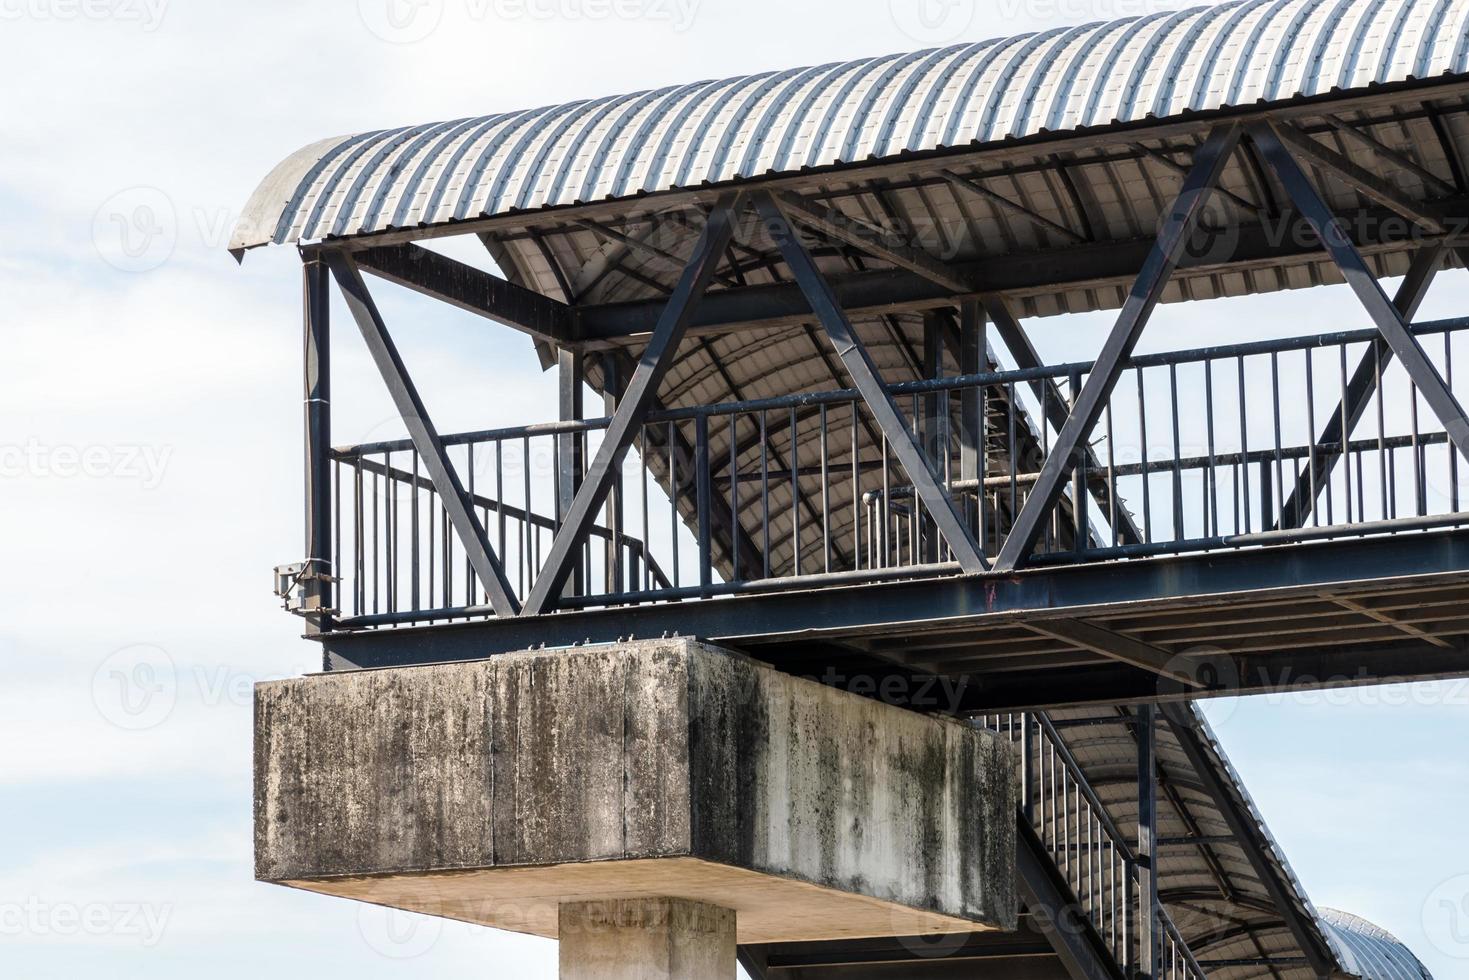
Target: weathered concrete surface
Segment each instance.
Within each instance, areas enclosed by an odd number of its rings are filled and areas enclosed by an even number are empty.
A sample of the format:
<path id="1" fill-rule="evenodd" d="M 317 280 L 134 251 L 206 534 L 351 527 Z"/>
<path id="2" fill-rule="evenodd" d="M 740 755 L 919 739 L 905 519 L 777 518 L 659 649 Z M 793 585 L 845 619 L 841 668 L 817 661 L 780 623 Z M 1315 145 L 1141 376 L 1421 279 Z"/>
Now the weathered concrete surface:
<path id="1" fill-rule="evenodd" d="M 742 943 L 1014 928 L 1014 762 L 1008 743 L 966 725 L 917 715 L 780 673 L 753 661 L 689 641 L 671 639 L 592 649 L 519 654 L 476 663 L 321 676 L 260 685 L 256 698 L 256 872 L 261 880 L 555 937 L 560 903 L 586 900 L 676 897 L 735 909 Z"/>
<path id="2" fill-rule="evenodd" d="M 736 912 L 720 907 L 677 899 L 643 899 L 564 904 L 559 909 L 559 980 L 734 980 L 737 974 Z"/>

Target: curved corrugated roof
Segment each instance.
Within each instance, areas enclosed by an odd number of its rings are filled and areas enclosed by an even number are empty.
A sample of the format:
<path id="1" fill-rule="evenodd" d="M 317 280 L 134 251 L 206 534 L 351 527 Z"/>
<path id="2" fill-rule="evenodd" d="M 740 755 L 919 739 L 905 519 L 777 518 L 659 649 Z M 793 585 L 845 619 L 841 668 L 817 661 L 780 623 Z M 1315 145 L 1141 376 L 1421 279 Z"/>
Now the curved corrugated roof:
<path id="1" fill-rule="evenodd" d="M 1366 980 L 1433 980 L 1432 975 L 1405 944 L 1386 931 L 1359 917 L 1331 909 L 1322 909 L 1322 917 L 1329 937 L 1340 954 L 1343 964 L 1349 972 Z"/>
<path id="2" fill-rule="evenodd" d="M 526 111 L 378 131 L 314 143 L 282 162 L 251 196 L 230 248 L 364 234 L 649 193 L 948 148 L 1314 95 L 1469 71 L 1469 0 L 1242 0 L 1230 3 L 910 53 L 668 88 Z"/>

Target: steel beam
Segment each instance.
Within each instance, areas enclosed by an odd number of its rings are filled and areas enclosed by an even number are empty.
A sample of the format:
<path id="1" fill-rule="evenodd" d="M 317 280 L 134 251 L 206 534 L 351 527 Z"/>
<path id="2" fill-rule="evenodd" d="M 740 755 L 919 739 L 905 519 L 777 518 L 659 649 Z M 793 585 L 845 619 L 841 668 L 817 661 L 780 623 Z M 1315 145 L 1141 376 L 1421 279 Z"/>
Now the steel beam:
<path id="1" fill-rule="evenodd" d="M 1025 330 L 1002 297 L 995 294 L 985 294 L 980 300 L 995 323 L 996 329 L 1019 370 L 1042 368 L 1045 363 L 1031 343 Z M 1068 418 L 1070 401 L 1053 379 L 1032 382 L 1032 388 L 1038 401 L 1045 407 L 1045 420 L 1058 430 L 1063 429 Z M 1143 537 L 1122 502 L 1118 500 L 1116 510 L 1120 526 L 1115 529 L 1122 544 L 1142 543 Z M 1111 513 L 1111 487 L 1104 485 L 1093 488 L 1093 493 L 1103 513 Z M 1088 472 L 1096 473 L 1105 471 L 1089 444 L 1084 443 L 1085 467 Z M 1078 536 L 1086 533 L 1086 528 L 1078 528 Z"/>
<path id="2" fill-rule="evenodd" d="M 985 475 L 986 461 L 986 422 L 983 409 L 984 398 L 982 389 L 972 386 L 959 391 L 960 480 L 981 485 Z M 987 347 L 985 310 L 977 300 L 969 299 L 961 303 L 957 358 L 959 374 L 966 377 L 989 369 Z M 973 510 L 966 515 L 983 548 L 986 532 L 979 519 L 984 510 L 984 492 L 981 488 Z"/>
<path id="3" fill-rule="evenodd" d="M 1444 234 L 1447 230 L 1445 220 L 1436 207 L 1416 201 L 1392 187 L 1386 181 L 1290 125 L 1251 124 L 1252 133 L 1269 130 L 1296 155 L 1306 159 L 1349 185 L 1364 195 L 1434 234 Z M 1295 196 L 1287 187 L 1287 191 L 1294 200 Z M 1303 202 L 1296 200 L 1298 207 Z"/>
<path id="4" fill-rule="evenodd" d="M 988 564 L 947 491 L 941 485 L 921 448 L 917 445 L 908 426 L 862 342 L 810 254 L 798 240 L 776 201 L 765 195 L 756 196 L 756 204 L 769 234 L 773 236 L 786 262 L 847 371 L 933 521 L 963 570 L 972 573 L 988 569 Z"/>
<path id="5" fill-rule="evenodd" d="M 1444 197 L 1453 196 L 1457 191 L 1454 185 L 1421 166 L 1410 157 L 1387 146 L 1338 115 L 1332 114 L 1325 118 L 1334 131 L 1362 145 L 1378 156 L 1414 174 L 1433 192 Z"/>
<path id="6" fill-rule="evenodd" d="M 1058 235 L 1066 242 L 1076 244 L 1086 241 L 1085 236 L 985 187 L 976 180 L 946 169 L 940 175 L 951 187 L 976 195 L 1000 209 L 1017 215 L 1038 227 Z"/>
<path id="7" fill-rule="evenodd" d="M 1078 451 L 1103 413 L 1123 369 L 1178 263 L 1202 212 L 1240 138 L 1240 128 L 1233 123 L 1216 127 L 1195 155 L 1195 163 L 1138 278 L 1082 390 L 1002 548 L 995 567 L 1000 571 L 1013 571 L 1028 559 L 1080 456 Z"/>
<path id="8" fill-rule="evenodd" d="M 1162 976 L 1162 935 L 1156 854 L 1157 828 L 1156 710 L 1151 704 L 1136 709 L 1138 827 L 1135 860 L 1137 875 L 1137 901 L 1138 975 L 1147 980 L 1159 980 Z"/>
<path id="9" fill-rule="evenodd" d="M 826 237 L 845 244 L 938 284 L 957 293 L 970 290 L 970 283 L 952 267 L 945 264 L 923 250 L 900 240 L 895 233 L 823 205 L 810 202 L 793 194 L 782 193 L 775 196 L 781 212 L 790 220 L 816 231 Z"/>
<path id="10" fill-rule="evenodd" d="M 558 526 L 568 515 L 580 487 L 585 469 L 585 433 L 566 433 L 557 438 L 557 512 Z M 558 416 L 561 421 L 582 421 L 585 417 L 585 354 L 573 349 L 563 348 L 557 351 L 558 375 Z M 585 567 L 578 561 L 565 594 L 572 597 L 586 592 Z"/>
<path id="11" fill-rule="evenodd" d="M 688 635 L 778 658 L 790 649 L 812 649 L 849 638 L 975 631 L 1031 619 L 1085 618 L 1163 609 L 1182 610 L 1199 603 L 1240 604 L 1243 616 L 1257 601 L 1413 585 L 1425 588 L 1462 583 L 1469 570 L 1469 530 L 1323 543 L 1307 548 L 1289 546 L 1038 571 L 1007 577 L 932 577 L 874 585 L 735 597 L 724 600 L 583 611 L 577 615 L 330 635 L 327 648 L 347 666 L 379 667 L 465 660 L 534 647 L 613 642 L 628 636 Z M 1237 657 L 1208 693 L 1365 683 L 1469 676 L 1469 655 L 1405 639 L 1388 644 L 1292 650 Z M 1046 673 L 1046 685 L 1037 689 L 1034 675 L 989 676 L 974 693 L 977 706 L 1004 707 L 1143 701 L 1195 695 L 1128 665 L 1100 662 L 1093 668 Z M 859 655 L 844 648 L 833 663 L 851 661 Z M 947 659 L 962 660 L 962 649 Z"/>
<path id="12" fill-rule="evenodd" d="M 571 307 L 470 266 L 416 245 L 369 248 L 353 253 L 352 257 L 360 269 L 395 284 L 525 333 L 538 341 L 561 347 L 577 346 L 575 315 Z"/>
<path id="13" fill-rule="evenodd" d="M 762 555 L 749 534 L 727 507 L 714 507 L 711 512 L 711 529 L 714 533 L 715 545 L 719 544 L 719 535 L 723 535 L 730 562 L 734 564 L 736 548 L 739 553 L 739 567 L 743 569 L 760 568 L 763 563 Z M 651 447 L 672 455 L 681 477 L 694 473 L 695 461 L 695 449 L 677 425 L 666 427 L 661 425 L 645 431 Z M 623 376 L 630 376 L 635 372 L 636 363 L 624 350 L 603 352 L 602 357 L 615 357 L 619 363 L 618 371 Z M 686 488 L 673 485 L 670 490 L 674 495 L 675 506 L 696 496 L 696 491 L 690 493 Z M 652 412 L 666 411 L 666 406 L 656 400 L 651 408 Z M 717 475 L 719 468 L 714 466 L 710 472 Z M 671 436 L 674 445 L 667 445 Z"/>
<path id="14" fill-rule="evenodd" d="M 533 617 L 549 610 L 571 571 L 574 554 L 582 548 L 587 533 L 608 496 L 614 479 L 657 394 L 658 387 L 677 354 L 693 312 L 720 265 L 733 234 L 735 200 L 724 199 L 713 212 L 639 362 L 583 484 L 549 550 L 543 568 L 525 602 L 525 613 Z"/>
<path id="15" fill-rule="evenodd" d="M 1459 453 L 1469 459 L 1469 422 L 1462 407 L 1414 336 L 1411 328 L 1383 291 L 1362 256 L 1340 225 L 1336 217 L 1277 134 L 1277 129 L 1266 122 L 1250 126 L 1251 138 L 1331 255 L 1347 281 L 1441 423 Z"/>
<path id="16" fill-rule="evenodd" d="M 1380 336 L 1371 344 L 1351 376 L 1343 398 L 1322 430 L 1316 445 L 1336 447 L 1350 437 L 1377 390 L 1380 372 L 1391 360 L 1394 351 Z M 1306 519 L 1315 508 L 1321 489 L 1327 486 L 1341 455 L 1332 453 L 1319 455 L 1307 468 L 1282 506 L 1276 529 L 1303 527 Z M 1444 248 L 1441 244 L 1430 244 L 1419 251 L 1393 302 L 1394 307 L 1406 322 L 1412 322 L 1442 263 Z"/>
<path id="17" fill-rule="evenodd" d="M 520 612 L 510 583 L 452 463 L 353 259 L 341 252 L 327 252 L 325 258 L 366 343 L 447 514 L 497 615 L 511 618 Z"/>
<path id="18" fill-rule="evenodd" d="M 332 512 L 330 318 L 329 271 L 318 258 L 307 258 L 303 268 L 304 315 L 303 350 L 306 563 L 302 573 L 308 633 L 319 633 L 331 629 L 333 582 L 337 574 L 332 557 Z"/>
<path id="19" fill-rule="evenodd" d="M 1307 957 L 1310 966 L 1321 977 L 1332 977 L 1341 973 L 1341 966 L 1318 926 L 1304 912 L 1272 856 L 1272 846 L 1248 811 L 1248 802 L 1240 799 L 1217 767 L 1193 712 L 1179 705 L 1165 705 L 1162 711 L 1182 750 L 1208 791 L 1276 908 Z"/>
<path id="20" fill-rule="evenodd" d="M 747 945 L 738 947 L 737 956 L 739 965 L 745 972 L 749 980 L 768 980 L 767 957 L 763 947 L 755 947 Z"/>
<path id="21" fill-rule="evenodd" d="M 1059 640 L 1111 659 L 1126 663 L 1159 676 L 1168 678 L 1191 689 L 1205 687 L 1190 671 L 1180 669 L 1180 659 L 1161 648 L 1080 620 L 1057 619 L 1025 623 L 1026 628 L 1040 635 Z"/>
<path id="22" fill-rule="evenodd" d="M 951 307 L 966 295 L 1062 292 L 1095 288 L 1133 281 L 1152 253 L 1152 242 L 1131 240 L 994 256 L 981 260 L 950 263 L 955 272 L 972 283 L 972 293 L 960 294 L 906 270 L 896 268 L 831 275 L 831 287 L 850 316 L 868 316 Z M 809 319 L 809 308 L 796 284 L 772 283 L 722 290 L 706 298 L 690 324 L 690 337 L 718 334 L 739 330 L 795 327 Z M 1228 262 L 1206 261 L 1189 257 L 1178 263 L 1182 271 L 1206 269 L 1221 271 L 1268 267 L 1326 257 L 1321 245 L 1309 235 L 1297 234 L 1292 224 L 1299 216 L 1288 215 L 1268 226 L 1249 225 L 1239 229 L 1239 239 Z M 579 339 L 590 345 L 604 346 L 642 343 L 662 306 L 662 300 L 640 300 L 579 308 L 576 314 Z M 1416 229 L 1385 208 L 1368 208 L 1351 214 L 1350 226 L 1361 233 L 1359 247 L 1371 251 L 1400 250 L 1422 246 L 1423 239 Z M 1439 203 L 1456 222 L 1469 217 L 1469 200 L 1461 198 Z"/>

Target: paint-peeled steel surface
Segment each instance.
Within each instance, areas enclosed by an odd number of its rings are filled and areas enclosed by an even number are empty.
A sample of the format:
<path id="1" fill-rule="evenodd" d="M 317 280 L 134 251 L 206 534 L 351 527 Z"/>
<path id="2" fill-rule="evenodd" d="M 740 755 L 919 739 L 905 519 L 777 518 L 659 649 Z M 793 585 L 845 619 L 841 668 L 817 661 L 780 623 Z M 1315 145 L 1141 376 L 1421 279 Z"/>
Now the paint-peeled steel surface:
<path id="1" fill-rule="evenodd" d="M 232 238 L 231 248 L 371 233 L 647 193 L 925 151 L 1255 103 L 1469 71 L 1469 0 L 1245 0 L 1237 2 L 866 60 L 685 85 L 540 109 L 374 132 L 315 143 L 282 162 L 253 195 Z"/>

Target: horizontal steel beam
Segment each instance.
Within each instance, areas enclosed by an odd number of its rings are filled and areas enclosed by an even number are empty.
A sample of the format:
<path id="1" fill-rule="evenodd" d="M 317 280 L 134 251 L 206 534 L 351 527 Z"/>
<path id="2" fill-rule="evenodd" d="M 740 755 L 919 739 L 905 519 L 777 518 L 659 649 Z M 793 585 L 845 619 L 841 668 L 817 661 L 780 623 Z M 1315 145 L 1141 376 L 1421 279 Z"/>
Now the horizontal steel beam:
<path id="1" fill-rule="evenodd" d="M 1189 672 L 1182 668 L 1183 660 L 1158 647 L 1080 620 L 1043 620 L 1026 624 L 1026 628 L 1040 635 L 1061 641 L 1097 654 L 1168 678 L 1189 688 L 1203 688 L 1203 684 Z"/>
<path id="2" fill-rule="evenodd" d="M 950 263 L 953 275 L 973 284 L 973 294 L 1076 290 L 1129 282 L 1138 274 L 1153 247 L 1150 238 L 987 257 L 983 261 Z M 798 286 L 790 282 L 717 290 L 706 297 L 690 325 L 690 335 L 718 333 L 746 327 L 768 328 L 806 323 L 813 318 Z M 905 269 L 886 270 L 830 276 L 838 302 L 850 316 L 870 316 L 952 306 L 963 295 Z M 1328 260 L 1329 256 L 1299 216 L 1288 216 L 1267 227 L 1245 226 L 1229 261 L 1206 263 L 1187 256 L 1179 264 L 1179 274 L 1228 271 L 1305 259 Z M 601 345 L 633 342 L 649 333 L 662 304 L 658 299 L 579 308 L 577 338 L 588 344 Z M 1403 219 L 1384 207 L 1343 214 L 1343 223 L 1355 236 L 1358 247 L 1368 253 L 1421 247 L 1425 239 Z M 1469 197 L 1437 202 L 1446 215 L 1460 227 L 1469 226 Z"/>
<path id="3" fill-rule="evenodd" d="M 538 293 L 416 245 L 409 244 L 395 247 L 378 247 L 353 252 L 353 259 L 362 270 L 393 283 L 512 328 L 545 342 L 560 346 L 574 345 L 576 341 L 573 308 Z"/>
<path id="4" fill-rule="evenodd" d="M 828 238 L 845 244 L 904 269 L 956 292 L 966 292 L 970 287 L 968 280 L 956 274 L 952 268 L 927 252 L 902 240 L 898 233 L 878 227 L 822 204 L 813 203 L 793 194 L 774 195 L 780 209 L 786 217 Z"/>
<path id="5" fill-rule="evenodd" d="M 1392 186 L 1382 177 L 1358 165 L 1352 160 L 1288 124 L 1273 126 L 1274 133 L 1295 154 L 1308 160 L 1317 167 L 1349 185 L 1362 194 L 1433 233 L 1445 233 L 1448 229 L 1448 223 L 1436 205 L 1417 201 Z"/>
<path id="6" fill-rule="evenodd" d="M 501 652 L 666 635 L 696 636 L 765 656 L 761 646 L 794 648 L 881 634 L 970 630 L 1033 619 L 1113 617 L 1135 610 L 1182 609 L 1205 603 L 1238 603 L 1243 610 L 1262 599 L 1403 584 L 1462 584 L 1469 580 L 1469 531 L 1451 531 L 1051 569 L 1041 568 L 1010 576 L 959 576 L 726 599 L 568 613 L 545 617 L 375 632 L 337 633 L 324 638 L 328 651 L 342 667 L 374 667 L 482 659 Z M 1124 665 L 1105 665 L 1098 670 L 1068 672 L 1067 676 L 1096 679 L 1050 698 L 1026 687 L 1026 678 L 985 681 L 994 703 L 1065 703 L 1161 696 L 1159 677 Z M 1370 663 L 1367 676 L 1403 678 L 1469 674 L 1469 659 L 1457 651 L 1438 650 L 1406 639 L 1392 650 L 1427 650 L 1396 662 L 1388 655 Z M 1341 673 L 1341 659 L 1328 664 L 1310 650 L 1278 654 L 1269 662 L 1324 678 Z M 1342 646 L 1345 659 L 1366 655 Z"/>

